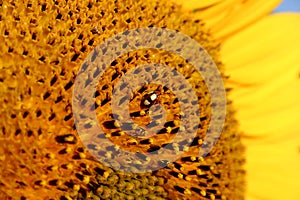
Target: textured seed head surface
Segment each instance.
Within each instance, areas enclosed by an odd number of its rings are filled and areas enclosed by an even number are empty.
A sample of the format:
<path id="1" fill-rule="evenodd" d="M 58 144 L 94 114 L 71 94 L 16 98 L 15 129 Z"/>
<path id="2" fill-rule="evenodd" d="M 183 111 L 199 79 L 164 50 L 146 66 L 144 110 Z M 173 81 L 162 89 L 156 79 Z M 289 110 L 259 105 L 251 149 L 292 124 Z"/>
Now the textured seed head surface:
<path id="1" fill-rule="evenodd" d="M 85 58 L 95 47 L 106 39 L 130 29 L 148 27 L 161 27 L 179 31 L 198 41 L 208 52 L 223 72 L 218 56 L 219 47 L 205 29 L 203 22 L 183 13 L 180 7 L 164 0 L 126 1 L 118 0 L 92 1 L 48 1 L 44 0 L 34 1 L 27 0 L 9 1 L 0 1 L 0 122 L 0 199 L 95 199 L 243 199 L 244 193 L 243 147 L 240 142 L 240 138 L 230 100 L 227 101 L 227 114 L 223 132 L 219 140 L 207 157 L 201 158 L 198 153 L 211 117 L 211 99 L 205 83 L 201 77 L 185 59 L 169 52 L 153 49 L 138 50 L 122 55 L 113 62 L 102 78 L 95 93 L 95 111 L 101 127 L 105 130 L 105 134 L 89 135 L 91 143 L 84 147 L 76 130 L 72 110 L 72 90 L 76 75 Z M 130 115 L 137 126 L 144 126 L 150 123 L 149 109 L 140 105 L 143 98 L 152 91 L 156 91 L 158 95 L 157 103 L 162 104 L 168 113 L 162 131 L 150 139 L 135 138 L 126 134 L 126 130 L 122 130 L 114 120 L 110 106 L 113 87 L 124 74 L 140 65 L 150 63 L 160 63 L 178 70 L 189 82 L 198 97 L 200 116 L 200 122 L 197 134 L 190 147 L 182 157 L 164 168 L 153 172 L 143 173 L 133 173 L 117 171 L 102 164 L 91 154 L 113 159 L 112 154 L 118 148 L 123 148 L 131 151 L 148 152 L 159 148 L 172 141 L 173 135 L 180 126 L 180 120 L 183 114 L 172 91 L 157 84 L 149 84 L 137 89 L 129 104 Z M 97 151 L 102 137 L 107 137 L 116 144 L 105 152 Z M 185 147 L 185 143 L 179 144 L 174 143 L 172 147 L 174 151 Z M 162 116 L 154 116 L 157 124 L 164 123 L 159 121 Z M 148 162 L 164 162 L 162 159 Z"/>

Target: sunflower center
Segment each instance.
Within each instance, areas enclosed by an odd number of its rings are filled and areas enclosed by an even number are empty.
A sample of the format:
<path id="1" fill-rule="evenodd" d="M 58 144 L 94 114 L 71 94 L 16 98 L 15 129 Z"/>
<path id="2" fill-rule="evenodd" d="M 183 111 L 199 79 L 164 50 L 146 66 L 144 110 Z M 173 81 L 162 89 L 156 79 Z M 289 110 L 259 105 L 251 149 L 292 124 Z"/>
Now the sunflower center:
<path id="1" fill-rule="evenodd" d="M 226 121 L 222 135 L 210 154 L 206 158 L 199 157 L 199 151 L 206 133 L 211 116 L 211 99 L 206 84 L 190 63 L 178 55 L 155 49 L 146 49 L 132 52 L 119 56 L 106 71 L 95 92 L 95 110 L 98 121 L 105 133 L 100 135 L 96 130 L 93 135 L 87 135 L 83 138 L 91 142 L 85 146 L 76 129 L 72 107 L 72 92 L 76 75 L 85 72 L 84 58 L 99 44 L 119 32 L 142 27 L 164 27 L 184 33 L 200 43 L 223 71 L 219 59 L 218 44 L 214 43 L 204 26 L 203 22 L 183 13 L 179 7 L 165 1 L 107 1 L 84 1 L 77 3 L 73 1 L 18 2 L 12 3 L 5 1 L 0 6 L 4 14 L 0 16 L 0 30 L 3 30 L 0 36 L 2 42 L 0 54 L 0 101 L 2 106 L 0 110 L 1 165 L 0 182 L 2 189 L 0 197 L 11 197 L 24 199 L 41 198 L 80 199 L 84 198 L 123 199 L 147 198 L 152 199 L 242 199 L 244 195 L 244 172 L 241 164 L 244 163 L 243 148 L 240 142 L 232 108 L 228 105 Z M 134 126 L 144 127 L 161 125 L 157 122 L 163 118 L 163 114 L 151 115 L 151 109 L 158 103 L 166 112 L 165 121 L 158 134 L 150 138 L 137 138 L 127 134 L 128 130 L 135 127 L 123 128 L 115 119 L 110 107 L 112 100 L 112 92 L 117 81 L 128 71 L 140 65 L 154 62 L 164 64 L 178 70 L 189 82 L 198 98 L 194 103 L 198 105 L 200 115 L 195 138 L 181 143 L 173 143 L 168 147 L 173 151 L 186 151 L 181 157 L 172 163 L 167 163 L 163 156 L 159 159 L 149 162 L 158 163 L 165 167 L 153 172 L 137 173 L 120 171 L 108 167 L 96 160 L 95 155 L 114 161 L 114 153 L 121 148 L 136 152 L 143 158 L 143 152 L 153 152 L 171 142 L 178 130 L 185 125 L 180 122 L 186 115 L 181 110 L 176 96 L 169 90 L 153 83 L 137 89 L 129 104 L 130 115 Z M 103 151 L 99 151 L 99 141 L 107 137 L 116 144 Z M 79 116 L 86 121 L 84 125 L 87 130 L 92 128 L 96 123 L 83 114 Z M 96 70 L 84 79 L 87 86 L 100 72 Z M 83 93 L 80 97 L 82 106 L 86 104 Z M 121 164 L 116 162 L 112 164 L 117 167 Z M 189 141 L 192 146 L 184 147 Z M 138 135 L 148 135 L 142 131 Z M 188 96 L 185 101 L 190 101 Z"/>

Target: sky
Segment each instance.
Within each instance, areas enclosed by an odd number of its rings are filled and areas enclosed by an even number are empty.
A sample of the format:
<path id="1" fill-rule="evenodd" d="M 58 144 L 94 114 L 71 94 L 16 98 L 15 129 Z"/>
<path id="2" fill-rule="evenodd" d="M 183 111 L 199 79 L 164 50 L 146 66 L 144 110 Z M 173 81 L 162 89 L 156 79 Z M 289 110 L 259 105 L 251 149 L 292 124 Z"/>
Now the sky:
<path id="1" fill-rule="evenodd" d="M 284 0 L 282 4 L 274 11 L 277 12 L 289 12 L 287 11 L 294 12 L 300 12 L 300 0 Z"/>

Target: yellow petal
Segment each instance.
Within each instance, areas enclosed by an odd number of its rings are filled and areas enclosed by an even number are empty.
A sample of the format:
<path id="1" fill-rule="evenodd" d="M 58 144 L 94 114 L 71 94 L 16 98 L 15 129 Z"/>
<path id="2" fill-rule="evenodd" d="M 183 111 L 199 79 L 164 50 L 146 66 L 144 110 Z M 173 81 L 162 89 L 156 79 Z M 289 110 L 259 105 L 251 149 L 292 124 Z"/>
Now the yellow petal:
<path id="1" fill-rule="evenodd" d="M 300 85 L 300 80 L 297 75 L 299 69 L 294 68 L 281 76 L 276 78 L 266 83 L 256 87 L 249 87 L 243 90 L 238 88 L 232 93 L 231 98 L 235 100 L 234 104 L 237 109 L 237 117 L 240 121 L 241 128 L 248 134 L 255 135 L 269 135 L 273 137 L 287 134 L 287 131 L 291 131 L 293 129 L 300 131 L 300 126 L 297 125 L 300 119 L 300 95 L 299 91 Z"/>
<path id="2" fill-rule="evenodd" d="M 234 7 L 234 5 L 239 4 L 241 0 L 223 0 L 209 7 L 202 8 L 195 10 L 194 15 L 196 18 L 204 20 L 207 27 L 211 29 L 216 26 L 221 25 L 224 18 L 229 14 L 232 7 Z"/>
<path id="3" fill-rule="evenodd" d="M 270 13 L 283 1 L 281 0 L 273 0 L 265 1 L 249 0 L 245 1 L 239 0 L 226 0 L 204 9 L 200 9 L 196 14 L 198 18 L 204 19 L 206 24 L 211 30 L 215 38 L 221 41 L 225 39 L 229 36 L 239 31 Z"/>
<path id="4" fill-rule="evenodd" d="M 226 17 L 222 20 L 218 26 L 216 26 L 212 27 L 212 32 L 214 32 L 216 38 L 224 40 L 223 39 L 242 29 L 246 27 L 250 24 L 260 19 L 273 11 L 282 1 L 283 0 L 271 0 L 265 1 L 249 0 L 247 1 L 241 1 L 240 4 L 235 4 L 230 10 L 230 11 Z"/>
<path id="5" fill-rule="evenodd" d="M 235 6 L 233 5 L 240 4 L 241 0 L 224 0 L 215 5 L 208 8 L 200 9 L 198 9 L 198 12 L 195 12 L 195 15 L 200 17 L 200 18 L 205 20 L 206 23 L 211 20 L 215 18 L 219 18 L 221 16 L 225 16 L 231 11 L 229 10 Z M 220 19 L 221 20 L 217 22 L 219 22 L 222 20 Z M 208 24 L 210 24 L 209 22 Z"/>
<path id="6" fill-rule="evenodd" d="M 231 75 L 234 81 L 243 81 L 247 75 L 241 70 L 248 71 L 252 77 L 250 83 L 254 83 L 258 77 L 264 76 L 270 74 L 272 76 L 271 72 L 284 69 L 285 68 L 284 63 L 277 63 L 280 61 L 288 63 L 289 60 L 298 58 L 293 53 L 298 53 L 299 46 L 300 42 L 299 38 L 300 32 L 300 14 L 292 13 L 278 14 L 267 16 L 262 20 L 226 40 L 223 44 L 221 49 L 222 59 L 228 70 L 233 69 L 240 70 L 240 74 L 234 71 L 231 71 Z M 262 70 L 266 73 L 255 73 Z M 272 62 L 272 65 L 265 65 L 269 62 Z M 263 61 L 262 65 L 256 65 Z M 288 57 L 283 59 L 283 56 Z"/>
<path id="7" fill-rule="evenodd" d="M 246 163 L 248 189 L 247 196 L 247 200 L 261 199 L 266 200 L 300 199 L 299 183 L 300 177 L 300 153 L 299 149 L 300 145 L 300 127 L 299 123 L 300 119 L 300 79 L 299 75 L 300 69 L 300 41 L 298 36 L 300 35 L 300 14 L 275 14 L 267 17 L 248 28 L 238 33 L 224 42 L 222 49 L 222 56 L 232 80 L 231 85 L 234 89 L 230 95 L 237 109 L 237 118 L 239 119 L 241 128 L 248 137 L 244 137 L 243 141 L 247 148 L 247 165 Z"/>
<path id="8" fill-rule="evenodd" d="M 180 4 L 187 10 L 192 10 L 202 8 L 208 7 L 218 3 L 222 1 L 225 1 L 223 0 L 177 0 L 176 3 Z"/>
<path id="9" fill-rule="evenodd" d="M 269 106 L 262 104 L 262 100 L 267 99 L 271 102 L 280 104 L 281 105 L 279 101 L 290 102 L 288 104 L 295 103 L 295 100 L 299 100 L 297 96 L 298 91 L 299 87 L 299 79 L 298 74 L 299 68 L 293 67 L 294 68 L 288 69 L 278 76 L 274 76 L 274 77 L 270 79 L 258 84 L 254 84 L 246 86 L 236 84 L 232 85 L 236 88 L 232 93 L 228 94 L 231 95 L 232 99 L 236 99 L 239 105 L 247 108 L 250 105 L 256 104 L 256 106 L 264 105 L 265 108 Z M 290 98 L 290 93 L 298 99 Z M 247 79 L 251 79 L 250 75 Z M 233 71 L 235 70 L 230 70 Z M 287 104 L 282 104 L 285 105 Z"/>
<path id="10" fill-rule="evenodd" d="M 224 1 L 216 0 L 207 0 L 203 1 L 199 0 L 192 0 L 188 1 L 180 0 L 176 3 L 182 4 L 184 9 L 192 11 L 198 10 L 195 14 L 198 18 L 205 20 L 205 22 L 214 34 L 215 38 L 222 42 L 228 36 L 238 31 L 273 11 L 283 0 L 256 1 L 258 0 L 222 0 Z"/>
<path id="11" fill-rule="evenodd" d="M 300 91 L 299 93 L 300 83 L 299 75 L 300 69 L 300 41 L 298 38 L 300 34 L 300 14 L 277 14 L 268 17 L 229 39 L 224 43 L 222 51 L 222 56 L 231 78 L 235 84 L 230 85 L 234 87 L 231 97 L 237 109 L 237 118 L 239 119 L 241 128 L 247 135 L 278 138 L 300 131 L 300 127 L 298 123 L 300 119 Z"/>
<path id="12" fill-rule="evenodd" d="M 246 163 L 248 189 L 247 194 L 247 200 L 281 200 L 286 199 L 293 200 L 300 199 L 299 181 L 300 179 L 300 153 L 299 149 L 300 141 L 300 136 L 295 136 L 297 137 L 286 138 L 278 143 L 260 143 L 258 139 L 250 145 L 247 145 L 247 165 Z"/>

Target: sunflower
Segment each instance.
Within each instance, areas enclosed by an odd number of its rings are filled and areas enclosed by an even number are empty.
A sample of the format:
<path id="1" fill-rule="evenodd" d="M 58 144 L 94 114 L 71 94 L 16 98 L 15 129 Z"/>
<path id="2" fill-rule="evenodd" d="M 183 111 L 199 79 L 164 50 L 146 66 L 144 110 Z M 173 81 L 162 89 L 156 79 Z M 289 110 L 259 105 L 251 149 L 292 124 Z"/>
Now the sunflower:
<path id="1" fill-rule="evenodd" d="M 281 1 L 275 0 L 266 2 L 252 1 L 215 0 L 201 1 L 194 0 L 187 2 L 179 0 L 175 3 L 164 1 L 117 1 L 113 0 L 101 1 L 39 1 L 4 1 L 0 3 L 0 101 L 1 139 L 0 154 L 0 199 L 187 199 L 299 199 L 300 195 L 297 189 L 297 182 L 300 178 L 298 161 L 300 140 L 297 136 L 300 108 L 297 104 L 299 79 L 299 59 L 296 54 L 299 50 L 297 37 L 300 31 L 298 24 L 300 15 L 291 13 L 268 15 Z M 76 76 L 94 63 L 85 62 L 84 58 L 100 43 L 117 34 L 141 27 L 163 27 L 182 32 L 201 44 L 217 65 L 223 78 L 228 95 L 226 119 L 222 135 L 210 153 L 204 158 L 198 155 L 211 115 L 211 99 L 204 81 L 192 68 L 188 61 L 177 55 L 156 49 L 137 50 L 120 56 L 111 63 L 111 68 L 104 73 L 95 93 L 95 109 L 102 128 L 107 132 L 90 136 L 88 145 L 83 144 L 76 129 L 72 107 L 72 91 Z M 180 124 L 178 120 L 186 116 L 177 109 L 178 101 L 172 92 L 153 83 L 139 89 L 129 104 L 130 114 L 138 125 L 146 125 L 149 121 L 147 110 L 140 106 L 140 101 L 145 102 L 159 98 L 171 113 L 159 135 L 149 139 L 139 139 L 127 136 L 113 117 L 110 105 L 113 85 L 127 72 L 140 65 L 150 63 L 159 63 L 171 66 L 181 72 L 195 89 L 201 114 L 197 135 L 181 158 L 171 163 L 161 163 L 162 160 L 144 160 L 150 164 L 162 164 L 162 168 L 156 171 L 143 173 L 126 172 L 108 167 L 96 160 L 93 153 L 110 160 L 114 160 L 113 154 L 122 146 L 132 151 L 151 152 L 165 146 L 167 141 L 173 138 L 172 134 L 178 131 Z M 97 143 L 106 137 L 112 139 L 117 145 L 108 147 L 103 153 Z M 183 148 L 187 140 L 183 143 L 173 143 L 169 148 L 176 152 Z M 90 76 L 97 77 L 97 70 L 84 79 L 85 83 L 90 83 Z M 93 129 L 93 123 L 86 119 L 85 129 Z M 81 95 L 80 105 L 86 104 L 85 95 Z M 155 116 L 159 121 L 161 116 Z"/>
<path id="2" fill-rule="evenodd" d="M 192 11 L 206 22 L 216 39 L 220 41 L 222 45 L 221 50 L 222 60 L 225 65 L 226 72 L 230 77 L 231 86 L 233 90 L 230 94 L 236 108 L 241 130 L 244 131 L 243 141 L 247 148 L 246 155 L 247 161 L 246 165 L 247 177 L 247 199 L 300 199 L 300 193 L 297 189 L 300 185 L 298 181 L 300 177 L 300 167 L 299 158 L 300 150 L 299 123 L 300 116 L 299 95 L 300 81 L 299 46 L 300 42 L 299 37 L 300 32 L 299 28 L 300 18 L 299 13 L 282 13 L 270 14 L 281 2 L 280 0 L 264 1 L 220 1 L 216 0 L 200 2 L 196 0 L 187 2 L 181 1 L 186 9 Z M 284 47 L 287 43 L 289 48 Z"/>

